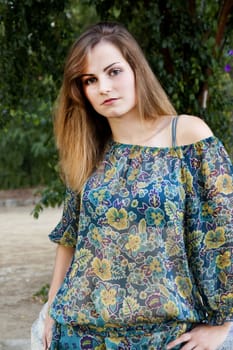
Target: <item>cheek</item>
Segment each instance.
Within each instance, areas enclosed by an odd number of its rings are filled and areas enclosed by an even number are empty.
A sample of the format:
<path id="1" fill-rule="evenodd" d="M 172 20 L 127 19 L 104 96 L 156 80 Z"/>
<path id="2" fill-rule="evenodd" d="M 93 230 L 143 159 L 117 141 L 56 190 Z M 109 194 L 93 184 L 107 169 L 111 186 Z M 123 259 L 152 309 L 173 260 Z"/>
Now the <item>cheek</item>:
<path id="1" fill-rule="evenodd" d="M 125 87 L 126 92 L 127 90 L 128 95 L 132 100 L 136 101 L 136 90 L 135 81 L 134 77 L 132 78 L 127 81 L 126 80 Z"/>
<path id="2" fill-rule="evenodd" d="M 124 81 L 122 83 L 124 87 L 124 90 L 128 92 L 129 95 L 130 93 L 132 97 L 136 95 L 135 78 L 133 72 L 132 74 L 128 74 L 128 75 L 124 77 Z"/>

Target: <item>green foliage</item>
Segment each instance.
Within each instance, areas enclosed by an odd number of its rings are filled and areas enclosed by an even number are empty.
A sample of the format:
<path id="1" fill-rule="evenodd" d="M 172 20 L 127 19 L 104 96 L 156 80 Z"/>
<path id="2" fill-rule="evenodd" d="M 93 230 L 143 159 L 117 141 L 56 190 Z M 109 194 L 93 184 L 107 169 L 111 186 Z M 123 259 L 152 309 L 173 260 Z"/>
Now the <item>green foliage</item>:
<path id="1" fill-rule="evenodd" d="M 2 74 L 0 75 L 2 103 L 8 112 L 10 112 L 10 108 L 14 108 L 20 105 L 26 110 L 33 105 L 32 97 L 44 97 L 44 86 L 47 91 L 55 96 L 55 93 L 53 81 L 58 84 L 61 79 L 62 67 L 62 58 L 67 49 L 67 32 L 62 29 L 63 27 L 69 30 L 69 24 L 64 11 L 65 1 L 28 0 L 22 3 L 16 0 L 1 2 L 1 52 L 1 64 L 0 69 Z M 66 45 L 60 43 L 61 37 Z"/>
<path id="2" fill-rule="evenodd" d="M 57 156 L 54 143 L 52 120 L 52 112 L 54 101 L 61 83 L 64 61 L 69 47 L 82 28 L 95 16 L 95 11 L 85 6 L 79 5 L 80 1 L 54 0 L 29 0 L 21 2 L 17 0 L 0 1 L 0 106 L 0 189 L 36 186 L 48 186 L 56 178 L 58 187 L 60 183 L 57 171 Z M 41 202 L 46 205 L 47 196 L 43 194 Z"/>
<path id="3" fill-rule="evenodd" d="M 58 1 L 28 0 L 22 3 L 16 0 L 1 2 L 0 7 L 1 18 L 0 33 L 0 53 L 1 57 L 0 66 L 0 144 L 1 148 L 0 161 L 0 188 L 12 188 L 47 184 L 54 175 L 54 167 L 57 161 L 53 139 L 51 112 L 53 103 L 61 80 L 63 60 L 68 45 L 66 32 L 69 28 L 69 23 L 64 12 L 65 1 Z M 64 38 L 64 44 L 60 45 L 60 38 Z"/>
<path id="4" fill-rule="evenodd" d="M 38 203 L 35 206 L 32 213 L 34 217 L 34 218 L 38 218 L 41 211 L 43 211 L 44 207 L 54 207 L 59 206 L 62 204 L 65 193 L 65 188 L 64 184 L 60 181 L 58 174 L 57 175 L 51 183 L 50 181 L 49 186 L 48 186 L 41 190 L 37 190 L 39 191 L 36 193 L 40 195 L 40 199 Z"/>
<path id="5" fill-rule="evenodd" d="M 34 101 L 34 105 L 35 111 L 31 111 L 23 110 L 21 106 L 16 109 L 11 108 L 10 113 L 12 119 L 8 122 L 6 126 L 0 130 L 0 146 L 2 151 L 0 154 L 0 178 L 1 188 L 13 188 L 33 186 L 48 184 L 55 171 L 55 166 L 57 163 L 57 157 L 53 140 L 53 134 L 51 124 L 51 119 L 49 116 L 51 112 L 51 101 Z"/>
<path id="6" fill-rule="evenodd" d="M 41 289 L 34 294 L 33 295 L 33 300 L 37 301 L 42 304 L 45 304 L 46 303 L 48 299 L 48 295 L 49 289 L 50 288 L 49 284 L 46 284 L 42 286 Z"/>

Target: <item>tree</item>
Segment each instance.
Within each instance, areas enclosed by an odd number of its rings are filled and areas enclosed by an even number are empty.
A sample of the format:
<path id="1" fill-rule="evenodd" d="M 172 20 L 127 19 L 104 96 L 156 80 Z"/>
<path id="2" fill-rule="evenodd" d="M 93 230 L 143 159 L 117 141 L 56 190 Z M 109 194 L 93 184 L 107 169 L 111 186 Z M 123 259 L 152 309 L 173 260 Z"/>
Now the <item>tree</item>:
<path id="1" fill-rule="evenodd" d="M 0 53 L 1 57 L 0 64 L 0 88 L 1 114 L 0 119 L 1 125 L 5 125 L 7 120 L 12 119 L 15 115 L 11 115 L 11 110 L 16 109 L 20 106 L 28 111 L 36 110 L 37 106 L 31 98 L 44 99 L 47 94 L 54 100 L 61 82 L 63 70 L 63 66 L 67 51 L 75 36 L 77 36 L 83 26 L 87 22 L 87 7 L 82 6 L 78 0 L 28 0 L 24 1 L 16 0 L 0 0 Z M 93 19 L 93 13 L 89 9 L 90 19 Z"/>
<path id="2" fill-rule="evenodd" d="M 69 46 L 89 19 L 87 15 L 87 7 L 81 6 L 77 0 L 28 0 L 24 1 L 16 0 L 0 0 L 0 7 L 0 128 L 0 188 L 14 188 L 28 186 L 49 185 L 54 178 L 58 178 L 57 169 L 57 155 L 54 144 L 52 122 L 52 108 L 59 89 L 62 77 L 64 60 Z M 96 14 L 89 10 L 90 19 Z"/>
<path id="3" fill-rule="evenodd" d="M 0 34 L 1 44 L 0 50 L 1 56 L 0 74 L 1 92 L 1 108 L 4 104 L 5 112 L 11 119 L 11 109 L 16 109 L 20 105 L 28 110 L 33 106 L 32 96 L 40 97 L 44 96 L 44 89 L 54 89 L 53 81 L 56 84 L 61 75 L 62 69 L 62 61 L 60 57 L 64 57 L 64 53 L 67 45 L 64 44 L 67 34 L 63 28 L 67 30 L 69 22 L 64 11 L 65 1 L 28 0 L 23 2 L 17 0 L 1 2 L 1 30 Z M 48 76 L 53 80 L 48 82 Z M 59 42 L 63 37 L 63 43 Z M 3 124 L 6 120 L 1 119 Z"/>
<path id="4" fill-rule="evenodd" d="M 0 158 L 1 188 L 29 186 L 46 183 L 47 178 L 51 172 L 56 161 L 55 150 L 52 140 L 51 108 L 62 73 L 62 59 L 67 43 L 60 45 L 59 41 L 62 36 L 66 42 L 67 34 L 63 29 L 63 25 L 67 30 L 69 23 L 64 13 L 65 1 L 60 1 L 28 0 L 24 2 L 17 0 L 2 1 L 0 5 L 1 20 L 0 33 L 0 53 L 1 57 L 0 66 L 0 123 L 1 127 L 0 136 L 1 153 Z M 47 159 L 50 159 L 50 166 L 47 165 Z M 11 150 L 11 156 L 7 155 Z"/>

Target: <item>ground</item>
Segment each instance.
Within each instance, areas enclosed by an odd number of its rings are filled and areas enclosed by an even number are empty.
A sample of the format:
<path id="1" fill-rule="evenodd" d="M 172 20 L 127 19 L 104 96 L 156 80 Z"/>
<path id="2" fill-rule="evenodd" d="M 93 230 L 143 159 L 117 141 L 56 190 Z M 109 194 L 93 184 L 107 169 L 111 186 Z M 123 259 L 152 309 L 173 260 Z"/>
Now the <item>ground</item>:
<path id="1" fill-rule="evenodd" d="M 0 190 L 0 284 L 0 322 L 1 326 L 0 333 L 0 342 L 8 340 L 23 339 L 29 339 L 31 324 L 37 317 L 42 305 L 33 299 L 33 295 L 44 285 L 50 281 L 52 272 L 56 245 L 48 240 L 48 234 L 60 220 L 62 208 L 50 209 L 45 209 L 37 220 L 31 214 L 33 207 L 31 197 L 28 193 L 20 197 L 20 201 L 15 200 L 17 196 L 5 195 Z M 0 349 L 8 349 L 0 343 Z M 21 348 L 18 345 L 17 349 Z M 25 202 L 27 204 L 22 206 Z"/>

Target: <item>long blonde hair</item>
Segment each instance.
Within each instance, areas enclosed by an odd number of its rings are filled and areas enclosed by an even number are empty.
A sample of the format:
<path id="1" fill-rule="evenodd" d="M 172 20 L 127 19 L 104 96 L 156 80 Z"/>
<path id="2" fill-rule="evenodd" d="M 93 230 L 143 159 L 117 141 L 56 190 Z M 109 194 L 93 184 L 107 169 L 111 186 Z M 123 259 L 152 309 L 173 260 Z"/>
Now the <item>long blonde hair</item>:
<path id="1" fill-rule="evenodd" d="M 111 137 L 111 130 L 106 118 L 98 114 L 92 107 L 84 95 L 82 84 L 80 77 L 85 70 L 87 53 L 96 45 L 101 41 L 110 42 L 118 48 L 124 58 L 129 64 L 134 72 L 136 85 L 136 92 L 140 116 L 142 120 L 159 117 L 165 115 L 174 115 L 176 113 L 167 96 L 152 71 L 140 48 L 135 40 L 132 36 L 121 24 L 106 22 L 96 24 L 92 26 L 84 32 L 72 46 L 67 58 L 64 70 L 64 76 L 62 85 L 55 109 L 54 128 L 57 145 L 59 152 L 61 168 L 66 184 L 74 190 L 80 192 L 84 183 L 98 164 L 102 157 L 107 142 Z"/>

